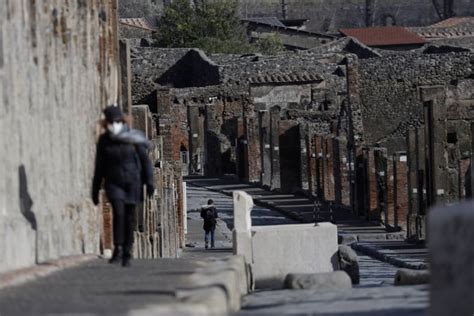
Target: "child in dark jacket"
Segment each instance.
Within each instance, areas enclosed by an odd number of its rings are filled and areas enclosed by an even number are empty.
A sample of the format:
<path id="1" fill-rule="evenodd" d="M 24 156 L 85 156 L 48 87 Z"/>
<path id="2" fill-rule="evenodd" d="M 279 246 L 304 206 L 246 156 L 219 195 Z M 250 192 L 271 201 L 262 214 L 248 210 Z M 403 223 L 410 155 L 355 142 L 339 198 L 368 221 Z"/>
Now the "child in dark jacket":
<path id="1" fill-rule="evenodd" d="M 215 248 L 215 232 L 217 220 L 218 216 L 216 208 L 212 199 L 208 199 L 208 204 L 201 208 L 201 216 L 204 220 L 203 228 L 205 232 L 205 248 L 207 249 L 209 246 L 209 235 L 211 240 L 211 248 Z"/>

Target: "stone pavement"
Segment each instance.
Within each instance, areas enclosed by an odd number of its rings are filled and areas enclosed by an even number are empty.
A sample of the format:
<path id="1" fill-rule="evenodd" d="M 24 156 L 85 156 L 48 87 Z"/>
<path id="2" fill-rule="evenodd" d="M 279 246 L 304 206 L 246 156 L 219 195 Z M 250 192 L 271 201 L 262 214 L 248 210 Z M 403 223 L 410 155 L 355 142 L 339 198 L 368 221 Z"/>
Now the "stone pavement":
<path id="1" fill-rule="evenodd" d="M 188 182 L 215 192 L 231 195 L 234 190 L 242 190 L 251 195 L 256 205 L 255 212 L 262 209 L 272 209 L 297 222 L 307 223 L 314 222 L 316 217 L 319 221 L 331 221 L 337 224 L 339 236 L 347 243 L 351 243 L 355 249 L 368 255 L 387 262 L 402 268 L 417 269 L 426 269 L 428 265 L 427 260 L 427 251 L 426 247 L 409 243 L 404 240 L 405 236 L 404 232 L 388 232 L 385 227 L 377 223 L 369 222 L 353 214 L 347 209 L 334 207 L 323 203 L 319 208 L 320 212 L 315 212 L 315 202 L 302 194 L 283 194 L 270 191 L 256 185 L 243 183 L 231 177 L 217 178 L 189 177 Z M 258 221 L 253 225 L 259 225 Z"/>
<path id="2" fill-rule="evenodd" d="M 201 314 L 214 313 L 221 314 L 226 313 L 228 309 L 238 309 L 241 300 L 237 282 L 243 277 L 233 268 L 239 263 L 222 260 L 196 259 L 180 259 L 134 260 L 132 267 L 126 269 L 116 265 L 110 265 L 104 260 L 96 260 L 71 269 L 67 269 L 19 286 L 7 288 L 0 291 L 0 316 L 15 315 L 147 315 L 168 314 L 172 311 L 173 315 L 195 315 L 198 310 Z"/>
<path id="3" fill-rule="evenodd" d="M 378 287 L 356 288 L 337 291 L 305 290 L 285 290 L 256 292 L 244 299 L 242 310 L 236 315 L 321 315 L 344 316 L 348 315 L 355 316 L 419 316 L 424 315 L 428 304 L 428 288 L 424 286 L 392 287 Z"/>
<path id="4" fill-rule="evenodd" d="M 245 297 L 242 304 L 242 310 L 235 315 L 282 315 L 286 314 L 299 315 L 411 315 L 424 315 L 428 305 L 428 286 L 414 286 L 394 287 L 394 278 L 398 267 L 358 252 L 360 272 L 360 283 L 351 290 L 322 292 L 311 290 L 292 290 L 256 291 Z M 188 179 L 188 203 L 194 203 L 196 199 L 203 200 L 209 197 L 217 201 L 219 209 L 223 210 L 222 218 L 231 226 L 232 220 L 232 212 L 227 213 L 228 209 L 232 210 L 232 200 L 230 196 L 233 189 L 243 190 L 255 197 L 256 193 L 271 198 L 272 194 L 259 188 L 241 184 L 234 185 L 226 183 L 221 179 L 207 180 L 201 179 Z M 252 212 L 252 219 L 253 225 L 282 224 L 293 221 L 285 219 L 282 213 L 257 205 Z M 377 234 L 379 229 L 384 237 L 386 232 L 378 227 L 362 233 L 369 235 Z M 347 232 L 352 233 L 363 230 L 363 226 L 352 225 Z M 294 195 L 295 200 L 302 198 Z M 198 203 L 193 207 L 199 207 Z"/>
<path id="5" fill-rule="evenodd" d="M 63 270 L 29 283 L 0 290 L 0 315 L 164 315 L 204 315 L 208 314 L 223 315 L 232 310 L 235 314 L 252 315 L 300 314 L 315 315 L 423 315 L 428 303 L 427 286 L 394 287 L 393 281 L 397 268 L 358 252 L 362 283 L 351 290 L 318 292 L 310 290 L 261 291 L 252 293 L 244 298 L 241 311 L 237 312 L 246 279 L 245 267 L 238 257 L 231 256 L 232 198 L 225 194 L 207 190 L 191 181 L 188 185 L 188 221 L 187 248 L 180 259 L 134 260 L 131 268 L 125 269 L 108 263 L 104 260 L 97 259 L 76 267 Z M 211 197 L 217 206 L 220 217 L 216 234 L 216 249 L 204 250 L 202 223 L 198 209 Z M 252 213 L 252 225 L 267 225 L 295 223 L 281 213 L 258 205 Z"/>

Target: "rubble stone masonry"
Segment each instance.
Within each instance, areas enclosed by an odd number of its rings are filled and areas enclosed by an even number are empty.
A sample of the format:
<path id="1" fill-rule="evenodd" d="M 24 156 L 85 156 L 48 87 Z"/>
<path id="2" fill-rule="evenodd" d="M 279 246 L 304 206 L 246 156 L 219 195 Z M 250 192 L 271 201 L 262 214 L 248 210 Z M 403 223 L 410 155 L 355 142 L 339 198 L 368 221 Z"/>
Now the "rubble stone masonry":
<path id="1" fill-rule="evenodd" d="M 49 1 L 1 0 L 0 5 L 0 124 L 2 131 L 0 139 L 0 233 L 0 272 L 17 269 L 62 256 L 99 252 L 101 219 L 99 209 L 93 206 L 90 196 L 97 132 L 96 122 L 102 108 L 119 100 L 119 80 L 116 0 L 80 1 Z"/>

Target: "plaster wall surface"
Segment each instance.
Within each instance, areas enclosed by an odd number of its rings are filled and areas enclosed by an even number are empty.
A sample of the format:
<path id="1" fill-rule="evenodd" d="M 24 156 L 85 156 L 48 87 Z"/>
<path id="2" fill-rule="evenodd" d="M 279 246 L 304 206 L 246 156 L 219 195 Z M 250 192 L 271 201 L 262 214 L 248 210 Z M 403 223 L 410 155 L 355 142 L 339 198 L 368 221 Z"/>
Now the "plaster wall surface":
<path id="1" fill-rule="evenodd" d="M 98 253 L 101 217 L 99 210 L 93 206 L 90 197 L 97 129 L 96 122 L 103 106 L 117 102 L 119 87 L 119 75 L 117 61 L 117 49 L 118 43 L 116 34 L 115 1 L 47 1 L 5 0 L 0 2 L 0 125 L 2 129 L 0 140 L 0 228 L 0 272 L 16 269 L 63 256 L 85 253 Z"/>

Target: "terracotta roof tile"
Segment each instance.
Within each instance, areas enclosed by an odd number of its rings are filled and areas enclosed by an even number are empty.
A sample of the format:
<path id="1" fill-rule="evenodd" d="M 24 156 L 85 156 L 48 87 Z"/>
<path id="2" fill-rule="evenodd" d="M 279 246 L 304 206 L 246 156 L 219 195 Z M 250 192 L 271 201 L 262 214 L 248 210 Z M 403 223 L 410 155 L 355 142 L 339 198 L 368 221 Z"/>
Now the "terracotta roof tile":
<path id="1" fill-rule="evenodd" d="M 158 28 L 156 24 L 152 19 L 148 18 L 122 18 L 118 21 L 122 24 L 128 26 L 142 29 L 150 31 L 156 31 L 159 29 Z"/>
<path id="2" fill-rule="evenodd" d="M 404 27 L 392 26 L 386 27 L 355 28 L 340 29 L 341 33 L 346 36 L 350 36 L 355 38 L 367 46 L 382 46 L 399 45 L 420 44 L 424 44 L 425 40 L 420 36 Z"/>

